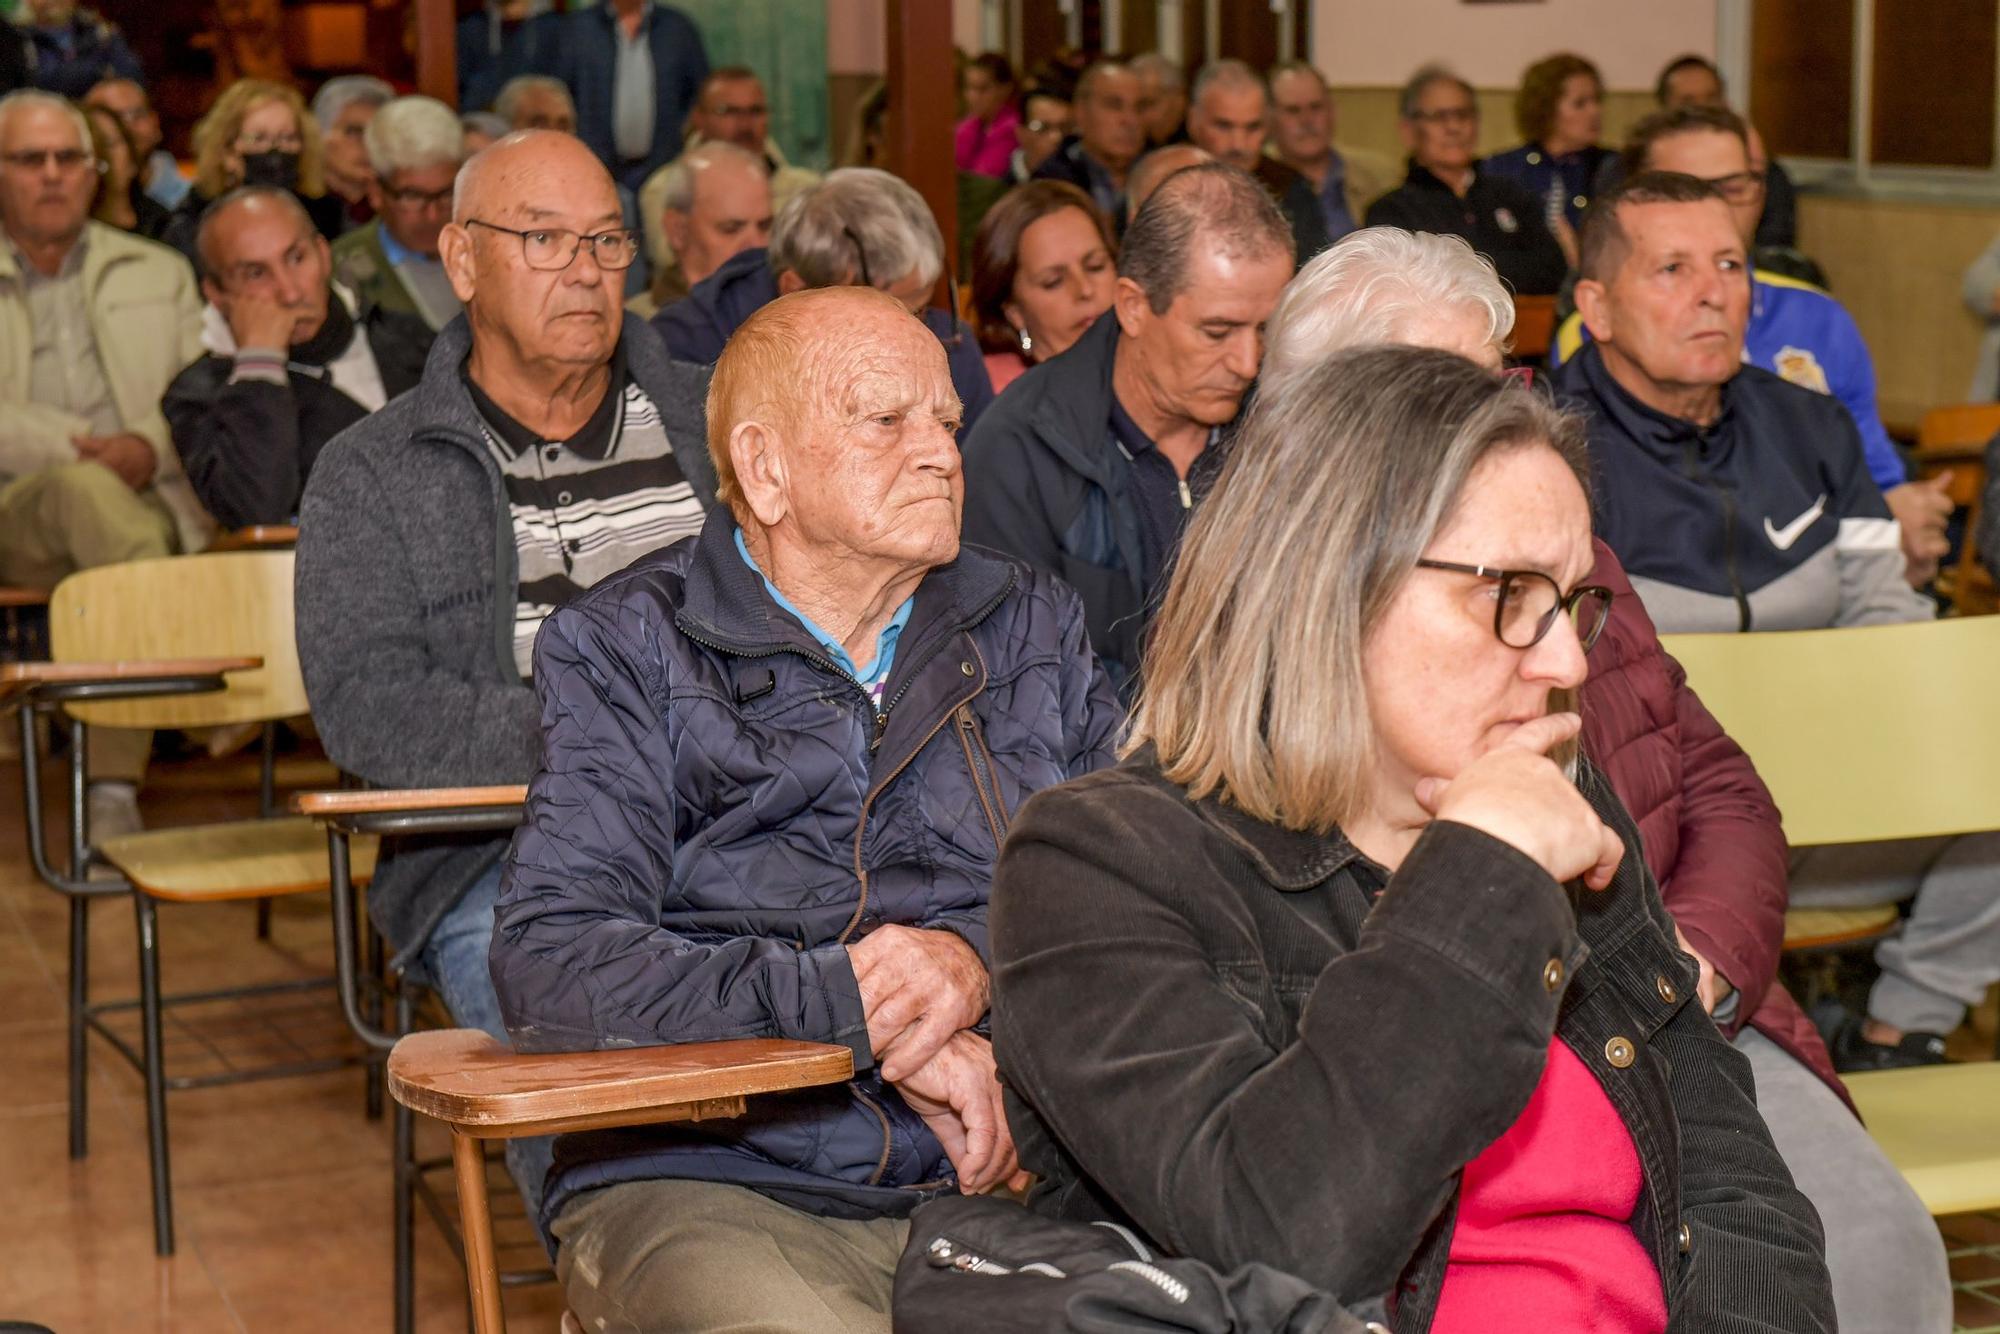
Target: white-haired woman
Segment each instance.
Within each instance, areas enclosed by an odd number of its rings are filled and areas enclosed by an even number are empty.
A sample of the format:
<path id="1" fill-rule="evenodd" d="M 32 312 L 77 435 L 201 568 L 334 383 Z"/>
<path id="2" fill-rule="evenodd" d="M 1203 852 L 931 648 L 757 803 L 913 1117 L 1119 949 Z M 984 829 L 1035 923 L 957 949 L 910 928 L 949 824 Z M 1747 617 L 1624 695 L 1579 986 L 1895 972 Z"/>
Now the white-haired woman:
<path id="1" fill-rule="evenodd" d="M 1831 1331 L 1834 1327 L 1820 1227 L 1757 1118 L 1748 1067 L 1701 1010 L 1696 963 L 1680 951 L 1626 814 L 1594 768 L 1557 764 L 1581 726 L 1567 707 L 1611 601 L 1595 584 L 1580 426 L 1538 396 L 1447 352 L 1386 346 L 1336 355 L 1264 396 L 1185 541 L 1149 646 L 1124 764 L 1031 799 L 1012 829 L 993 889 L 994 1037 L 1022 1162 L 1041 1176 L 1030 1204 L 1050 1214 L 1131 1223 L 1165 1249 L 1228 1267 L 1257 1260 L 1298 1274 L 1353 1306 L 1382 1302 L 1398 1331 Z"/>

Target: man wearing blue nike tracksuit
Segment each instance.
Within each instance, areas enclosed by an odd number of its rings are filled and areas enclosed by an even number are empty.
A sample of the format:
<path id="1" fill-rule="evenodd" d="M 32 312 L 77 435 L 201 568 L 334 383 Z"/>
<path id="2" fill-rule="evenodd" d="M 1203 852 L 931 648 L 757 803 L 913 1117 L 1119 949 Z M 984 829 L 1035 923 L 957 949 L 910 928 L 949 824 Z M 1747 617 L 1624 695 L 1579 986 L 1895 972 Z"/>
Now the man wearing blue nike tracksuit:
<path id="1" fill-rule="evenodd" d="M 1935 607 L 1906 584 L 1897 524 L 1869 471 L 1856 423 L 1836 400 L 1744 362 L 1743 342 L 1752 296 L 1746 256 L 1723 195 L 1702 178 L 1646 171 L 1627 178 L 1586 218 L 1576 302 L 1593 339 L 1556 374 L 1556 391 L 1588 417 L 1598 533 L 1620 558 L 1660 632 L 1738 632 L 1879 625 L 1930 618 Z M 1838 1069 L 1848 1071 L 1942 1062 L 1944 1038 L 2000 976 L 2000 834 L 1820 848 L 1793 854 L 1792 902 L 1805 906 L 1849 906 L 1913 900 L 1905 930 L 1875 951 L 1882 970 L 1865 1017 L 1829 1012 L 1823 1024 Z"/>
<path id="2" fill-rule="evenodd" d="M 1912 482 L 1881 420 L 1872 356 L 1853 318 L 1835 297 L 1811 284 L 1758 269 L 1751 274 L 1749 316 L 1743 343 L 1743 362 L 1837 400 L 1846 407 L 1862 445 L 1868 471 L 1898 522 L 1910 582 L 1920 586 L 1930 580 L 1947 548 L 1945 525 L 1952 508 L 1942 477 Z M 1664 171 L 1693 175 L 1715 185 L 1727 201 L 1740 239 L 1749 247 L 1764 203 L 1761 177 L 1752 171 L 1743 122 L 1726 108 L 1681 107 L 1651 115 L 1634 128 L 1624 153 L 1625 172 Z M 1579 310 L 1563 321 L 1550 352 L 1556 367 L 1573 358 L 1591 336 Z"/>

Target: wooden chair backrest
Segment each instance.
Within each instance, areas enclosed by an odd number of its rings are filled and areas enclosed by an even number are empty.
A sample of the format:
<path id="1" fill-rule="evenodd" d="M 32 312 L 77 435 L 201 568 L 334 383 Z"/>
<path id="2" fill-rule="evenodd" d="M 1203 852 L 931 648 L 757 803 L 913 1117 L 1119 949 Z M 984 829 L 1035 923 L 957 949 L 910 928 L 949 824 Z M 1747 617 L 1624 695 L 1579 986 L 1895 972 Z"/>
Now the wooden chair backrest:
<path id="1" fill-rule="evenodd" d="M 2000 660 L 2000 617 L 1971 617 L 1874 627 L 1790 632 L 1661 636 L 1666 649 L 1685 667 L 1689 684 L 1755 764 L 1780 808 L 1787 839 L 1796 846 L 1874 841 L 2000 829 L 2000 693 L 1991 688 L 1993 663 Z M 1948 718 L 1938 713 L 1938 700 L 1951 700 Z"/>
<path id="2" fill-rule="evenodd" d="M 1931 409 L 1922 419 L 1913 458 L 1915 476 L 1921 479 L 1948 470 L 1951 478 L 1946 491 L 1955 506 L 1966 511 L 1959 561 L 1939 588 L 1948 587 L 1959 614 L 1991 610 L 1992 586 L 1979 562 L 1975 539 L 1981 515 L 1987 478 L 1983 448 L 2000 430 L 2000 403 L 1969 403 Z"/>
<path id="3" fill-rule="evenodd" d="M 230 675 L 227 690 L 198 695 L 69 705 L 70 711 L 92 725 L 180 728 L 267 721 L 306 714 L 309 708 L 298 662 L 293 613 L 293 552 L 282 550 L 205 554 L 128 562 L 84 571 L 64 579 L 50 598 L 50 655 L 57 661 L 120 661 L 238 656 L 263 658 L 262 667 Z"/>
<path id="4" fill-rule="evenodd" d="M 1514 297 L 1515 321 L 1512 333 L 1512 356 L 1522 361 L 1539 361 L 1545 358 L 1553 341 L 1556 326 L 1555 311 L 1556 302 L 1553 296 L 1519 296 Z"/>

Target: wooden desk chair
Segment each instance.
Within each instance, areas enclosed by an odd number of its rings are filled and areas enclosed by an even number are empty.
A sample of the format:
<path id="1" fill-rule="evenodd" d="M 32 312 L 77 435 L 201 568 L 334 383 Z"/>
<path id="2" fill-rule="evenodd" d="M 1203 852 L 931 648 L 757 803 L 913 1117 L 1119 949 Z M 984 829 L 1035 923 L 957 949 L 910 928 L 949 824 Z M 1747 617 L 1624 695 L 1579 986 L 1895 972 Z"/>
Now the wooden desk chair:
<path id="1" fill-rule="evenodd" d="M 2000 617 L 1974 617 L 1855 629 L 1661 637 L 1708 708 L 1753 761 L 1780 808 L 1787 839 L 1795 846 L 1879 841 L 2000 830 L 2000 694 L 1991 689 L 1993 664 L 2000 659 Z M 2000 1061 L 1864 1075 L 1847 1081 L 1876 1140 L 1936 1212 L 1959 1197 L 1933 1184 L 1961 1171 L 2000 1192 Z M 1861 908 L 1795 910 L 1787 914 L 1786 945 L 1849 945 L 1879 936 L 1897 920 L 1892 904 Z M 1956 701 L 1949 727 L 1938 727 L 1933 702 L 1941 695 Z M 1926 688 L 1911 688 L 1920 669 Z M 2000 1203 L 1998 1192 L 1977 1208 Z"/>
<path id="2" fill-rule="evenodd" d="M 1555 297 L 1518 295 L 1514 297 L 1515 321 L 1511 337 L 1512 345 L 1510 354 L 1516 361 L 1539 366 L 1546 360 L 1556 330 Z"/>
<path id="3" fill-rule="evenodd" d="M 474 1327 L 478 1334 L 502 1334 L 505 1328 L 494 1256 L 481 1141 L 743 1115 L 749 1096 L 844 1081 L 852 1076 L 852 1053 L 843 1046 L 777 1039 L 760 1039 L 545 1055 L 517 1053 L 477 1030 L 451 1029 L 410 1034 L 397 1043 L 388 1062 L 388 1087 L 396 1101 L 450 1126 Z"/>
<path id="4" fill-rule="evenodd" d="M 174 1090 L 324 1071 L 352 1062 L 348 1056 L 296 1060 L 273 1066 L 184 1076 L 168 1076 L 162 1049 L 162 1007 L 325 987 L 322 979 L 169 996 L 161 994 L 157 902 L 209 903 L 325 890 L 329 882 L 326 846 L 316 826 L 305 818 L 276 818 L 148 830 L 92 842 L 87 826 L 87 727 L 181 728 L 269 722 L 307 712 L 293 629 L 291 551 L 246 551 L 133 562 L 84 571 L 61 582 L 50 601 L 52 662 L 11 664 L 0 677 L 23 695 L 22 742 L 29 851 L 38 875 L 70 900 L 70 1153 L 78 1159 L 88 1152 L 84 1062 L 88 1031 L 96 1031 L 145 1076 L 156 1251 L 170 1256 L 174 1246 L 165 1094 Z M 135 1000 L 93 1001 L 89 998 L 88 911 L 91 899 L 135 890 L 141 995 Z M 31 714 L 37 708 L 60 710 L 70 720 L 69 866 L 56 871 L 44 847 L 39 755 Z M 105 1023 L 104 1014 L 137 1006 L 141 1017 L 141 1050 Z M 374 843 L 355 848 L 355 879 L 372 875 Z M 92 878 L 93 865 L 116 872 L 112 879 Z"/>
<path id="5" fill-rule="evenodd" d="M 414 989 L 404 984 L 396 990 L 396 1032 L 382 1033 L 360 997 L 347 843 L 353 836 L 505 830 L 519 823 L 527 792 L 520 786 L 415 791 L 350 791 L 301 794 L 296 809 L 325 825 L 329 842 L 337 958 L 344 1010 L 358 1035 L 377 1049 L 390 1048 L 387 1082 L 395 1103 L 395 1239 L 396 1329 L 403 1334 L 411 1328 L 412 1255 L 411 1234 L 415 1199 L 421 1196 L 449 1236 L 451 1220 L 421 1180 L 427 1165 L 414 1158 L 412 1111 L 431 1116 L 450 1127 L 463 1256 L 477 1331 L 501 1332 L 500 1284 L 487 1193 L 483 1141 L 742 1114 L 746 1096 L 845 1080 L 852 1076 L 852 1056 L 845 1047 L 780 1040 L 758 1040 L 557 1054 L 518 1054 L 483 1033 L 462 1028 L 413 1033 Z"/>
<path id="6" fill-rule="evenodd" d="M 1947 491 L 1956 507 L 1964 511 L 1964 524 L 1959 561 L 1940 575 L 1940 592 L 1950 598 L 1954 611 L 1960 615 L 1989 614 L 2000 610 L 2000 592 L 1977 556 L 1975 537 L 1982 511 L 1986 479 L 1985 446 L 2000 430 L 2000 403 L 1952 405 L 1931 410 L 1922 417 L 1913 454 L 1914 476 L 1925 479 L 1947 469 L 1953 474 Z"/>

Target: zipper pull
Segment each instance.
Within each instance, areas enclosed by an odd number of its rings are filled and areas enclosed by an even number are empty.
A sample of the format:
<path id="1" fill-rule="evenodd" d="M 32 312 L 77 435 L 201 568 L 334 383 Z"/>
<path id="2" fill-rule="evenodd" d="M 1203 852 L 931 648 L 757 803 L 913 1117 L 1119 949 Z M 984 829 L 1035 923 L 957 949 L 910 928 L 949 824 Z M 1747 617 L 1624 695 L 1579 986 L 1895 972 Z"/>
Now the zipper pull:
<path id="1" fill-rule="evenodd" d="M 927 1262 L 934 1267 L 952 1269 L 956 1271 L 992 1275 L 1005 1275 L 1013 1272 L 1009 1267 L 998 1264 L 963 1248 L 949 1238 L 937 1237 L 927 1247 Z"/>
<path id="2" fill-rule="evenodd" d="M 871 753 L 878 751 L 885 731 L 888 719 L 886 710 L 875 714 L 875 729 L 869 748 Z"/>
<path id="3" fill-rule="evenodd" d="M 1192 502 L 1190 489 L 1185 477 L 1178 479 L 1179 498 L 1184 510 L 1191 509 Z"/>

